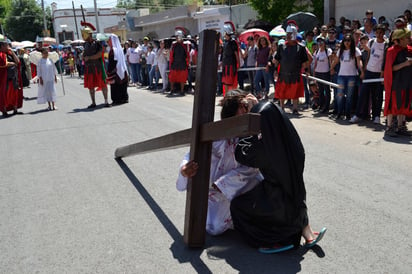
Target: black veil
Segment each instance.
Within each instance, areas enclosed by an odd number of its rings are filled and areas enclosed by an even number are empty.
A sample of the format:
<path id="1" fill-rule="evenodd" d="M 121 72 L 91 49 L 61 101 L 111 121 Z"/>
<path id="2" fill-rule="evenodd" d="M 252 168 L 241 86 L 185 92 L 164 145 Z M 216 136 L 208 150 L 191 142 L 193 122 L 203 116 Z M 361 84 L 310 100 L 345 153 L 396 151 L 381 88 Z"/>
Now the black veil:
<path id="1" fill-rule="evenodd" d="M 252 112 L 261 113 L 261 134 L 241 139 L 236 148 L 236 160 L 242 164 L 259 168 L 265 180 L 249 192 L 234 199 L 231 205 L 232 216 L 235 227 L 245 236 L 249 243 L 255 246 L 271 246 L 275 244 L 290 244 L 299 245 L 302 230 L 308 223 L 306 203 L 306 192 L 303 177 L 305 154 L 300 138 L 292 123 L 279 107 L 270 102 L 261 102 L 252 108 Z"/>

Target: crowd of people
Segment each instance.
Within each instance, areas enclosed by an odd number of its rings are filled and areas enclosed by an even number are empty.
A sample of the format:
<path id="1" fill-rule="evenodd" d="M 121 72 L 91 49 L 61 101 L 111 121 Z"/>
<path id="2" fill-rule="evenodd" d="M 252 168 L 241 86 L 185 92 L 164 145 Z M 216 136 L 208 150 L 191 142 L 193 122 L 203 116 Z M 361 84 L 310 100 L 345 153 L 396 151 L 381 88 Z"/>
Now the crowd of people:
<path id="1" fill-rule="evenodd" d="M 387 121 L 385 136 L 395 137 L 401 135 L 411 135 L 406 126 L 406 118 L 412 118 L 412 90 L 408 76 L 412 73 L 411 11 L 407 10 L 395 19 L 392 29 L 384 16 L 375 19 L 372 10 L 366 10 L 364 20 L 340 18 L 340 25 L 337 27 L 335 18 L 330 18 L 328 23 L 306 31 L 299 31 L 299 26 L 293 21 L 289 21 L 283 36 L 272 37 L 272 43 L 264 36 L 257 35 L 248 37 L 246 42 L 240 41 L 233 30 L 228 32 L 231 38 L 226 40 L 237 41 L 237 51 L 240 58 L 239 62 L 232 61 L 232 66 L 237 68 L 238 83 L 231 86 L 243 89 L 245 77 L 249 82 L 249 91 L 259 99 L 268 99 L 269 88 L 273 85 L 275 102 L 276 100 L 284 111 L 286 106 L 291 106 L 293 115 L 300 115 L 298 105 L 300 98 L 304 100 L 303 109 L 311 107 L 316 115 L 329 115 L 329 118 L 339 121 L 343 120 L 353 123 L 370 120 L 376 124 L 381 124 L 382 109 Z M 389 79 L 396 79 L 391 85 L 387 85 Z M 227 53 L 225 46 L 222 51 L 222 57 Z M 395 126 L 391 120 L 396 120 Z M 394 58 L 392 52 L 396 53 Z"/>
<path id="2" fill-rule="evenodd" d="M 318 115 L 329 115 L 331 119 L 340 120 L 356 123 L 366 120 L 371 120 L 376 124 L 381 124 L 381 113 L 384 105 L 384 115 L 388 117 L 386 134 L 390 136 L 409 135 L 406 125 L 406 119 L 412 116 L 411 103 L 407 101 L 412 97 L 410 87 L 405 79 L 396 75 L 409 75 L 411 68 L 411 41 L 410 37 L 411 23 L 411 11 L 407 10 L 395 19 L 392 29 L 384 16 L 375 19 L 372 10 L 366 10 L 364 20 L 341 17 L 337 26 L 335 18 L 330 18 L 328 24 L 316 26 L 311 30 L 301 32 L 295 21 L 288 22 L 283 36 L 272 37 L 255 35 L 247 37 L 246 41 L 240 41 L 232 21 L 225 22 L 219 48 L 217 95 L 224 95 L 228 91 L 238 88 L 249 91 L 260 100 L 268 99 L 272 89 L 275 99 L 283 110 L 291 105 L 293 115 L 300 115 L 300 110 L 310 108 Z M 124 62 L 125 74 L 119 77 L 126 90 L 121 99 L 114 97 L 113 104 L 128 103 L 127 88 L 136 87 L 163 93 L 178 94 L 194 93 L 195 74 L 197 62 L 198 36 L 191 37 L 185 28 L 176 27 L 173 38 L 154 40 L 146 36 L 140 41 L 129 40 L 119 43 L 123 56 L 120 60 Z M 59 53 L 62 66 L 57 69 L 73 77 L 76 72 L 80 78 L 84 78 L 85 87 L 89 90 L 92 103 L 89 107 L 95 108 L 95 88 L 102 91 L 106 107 L 112 106 L 108 101 L 107 76 L 113 81 L 113 62 L 120 62 L 113 57 L 110 41 L 98 41 L 92 38 L 93 27 L 91 27 L 83 45 L 75 48 L 66 47 Z M 28 52 L 21 48 L 16 54 L 20 61 L 16 64 L 21 72 L 22 87 L 29 85 L 32 78 L 36 79 L 36 66 L 31 64 Z M 391 65 L 386 66 L 388 53 L 396 52 Z M 383 85 L 383 77 L 393 79 L 392 87 Z M 102 80 L 89 82 L 91 70 Z M 13 56 L 7 52 L 9 65 L 13 63 Z M 2 109 L 3 114 L 12 109 L 8 106 Z M 14 111 L 20 107 L 20 103 L 13 106 Z M 316 77 L 312 78 L 302 77 L 302 74 Z M 303 106 L 298 104 L 304 99 Z M 393 120 L 397 126 L 392 125 Z"/>
<path id="3" fill-rule="evenodd" d="M 223 95 L 221 114 L 222 119 L 253 112 L 261 114 L 261 133 L 254 136 L 213 142 L 210 175 L 210 184 L 206 231 L 215 236 L 235 227 L 247 241 L 264 253 L 276 253 L 299 247 L 303 237 L 305 247 L 312 247 L 320 241 L 326 232 L 326 227 L 317 232 L 310 227 L 307 210 L 305 185 L 303 179 L 305 155 L 302 143 L 286 112 L 288 101 L 292 109 L 292 115 L 300 115 L 299 99 L 304 98 L 304 107 L 311 108 L 315 113 L 329 115 L 333 119 L 356 123 L 362 120 L 370 120 L 379 125 L 382 110 L 387 119 L 386 136 L 410 135 L 406 125 L 407 118 L 412 116 L 412 65 L 411 12 L 407 10 L 395 20 L 395 26 L 391 31 L 385 17 L 380 17 L 377 21 L 371 10 L 367 10 L 363 21 L 340 18 L 340 25 L 336 26 L 335 19 L 331 18 L 328 24 L 300 33 L 297 23 L 289 20 L 284 36 L 271 41 L 265 36 L 248 36 L 246 42 L 239 42 L 233 22 L 225 22 L 218 57 L 218 80 L 216 93 Z M 117 35 L 111 33 L 104 43 L 93 38 L 94 26 L 83 21 L 82 36 L 85 44 L 74 51 L 67 49 L 60 55 L 69 68 L 67 72 L 72 78 L 76 72 L 84 80 L 84 86 L 89 92 L 91 103 L 87 108 L 96 109 L 96 91 L 101 89 L 105 107 L 129 103 L 128 88 L 147 86 L 148 90 L 158 91 L 159 82 L 162 78 L 162 87 L 158 92 L 184 95 L 186 83 L 192 92 L 197 60 L 197 37 L 188 37 L 185 28 L 176 27 L 173 41 L 166 39 L 154 41 L 145 36 L 141 44 L 130 39 L 122 43 Z M 15 54 L 4 36 L 0 35 L 0 110 L 5 118 L 9 111 L 18 114 L 23 102 L 23 87 L 29 85 L 32 78 L 38 81 L 38 104 L 48 104 L 48 110 L 56 110 L 56 85 L 58 72 L 55 61 L 50 58 L 50 49 L 41 46 L 36 49 L 42 57 L 32 66 L 29 54 L 23 50 Z M 176 185 L 178 190 L 186 190 L 188 179 L 196 175 L 198 164 L 190 160 L 188 153 L 181 164 Z M 246 77 L 249 82 L 248 95 L 236 89 L 245 89 Z M 274 100 L 269 102 L 270 86 L 274 88 Z M 110 104 L 108 86 L 110 86 Z"/>

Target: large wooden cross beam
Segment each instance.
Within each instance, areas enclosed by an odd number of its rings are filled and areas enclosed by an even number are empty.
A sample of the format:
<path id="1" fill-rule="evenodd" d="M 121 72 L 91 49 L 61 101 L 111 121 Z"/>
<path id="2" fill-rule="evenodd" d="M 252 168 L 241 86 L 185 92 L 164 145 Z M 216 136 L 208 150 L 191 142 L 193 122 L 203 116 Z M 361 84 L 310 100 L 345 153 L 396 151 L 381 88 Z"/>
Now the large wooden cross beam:
<path id="1" fill-rule="evenodd" d="M 189 179 L 186 200 L 185 222 L 184 229 L 184 241 L 190 247 L 200 247 L 204 245 L 208 198 L 211 157 L 211 145 L 213 141 L 256 134 L 260 131 L 260 114 L 247 114 L 214 122 L 215 95 L 217 79 L 217 63 L 219 36 L 217 32 L 212 30 L 205 30 L 200 33 L 200 39 L 198 63 L 198 68 L 196 72 L 196 89 L 194 98 L 194 102 L 192 124 L 192 128 L 115 149 L 115 158 L 129 157 L 133 155 L 174 148 L 190 144 L 190 158 L 197 162 L 199 166 L 197 174 L 193 178 Z"/>

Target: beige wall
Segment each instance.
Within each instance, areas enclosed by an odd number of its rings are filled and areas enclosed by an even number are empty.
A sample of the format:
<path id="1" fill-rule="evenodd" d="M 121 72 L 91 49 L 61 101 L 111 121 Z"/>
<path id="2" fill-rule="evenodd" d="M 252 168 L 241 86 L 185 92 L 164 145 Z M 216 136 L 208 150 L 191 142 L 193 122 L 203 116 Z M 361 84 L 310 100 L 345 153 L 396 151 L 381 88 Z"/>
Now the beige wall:
<path id="1" fill-rule="evenodd" d="M 394 18 L 403 13 L 406 8 L 412 10 L 412 0 L 336 0 L 332 1 L 330 0 L 325 2 L 325 10 L 327 9 L 326 2 L 335 3 L 335 13 L 334 15 L 338 23 L 339 17 L 344 16 L 349 19 L 357 19 L 362 20 L 365 16 L 365 11 L 368 9 L 372 9 L 377 20 L 381 15 L 385 16 L 387 20 L 392 26 Z"/>

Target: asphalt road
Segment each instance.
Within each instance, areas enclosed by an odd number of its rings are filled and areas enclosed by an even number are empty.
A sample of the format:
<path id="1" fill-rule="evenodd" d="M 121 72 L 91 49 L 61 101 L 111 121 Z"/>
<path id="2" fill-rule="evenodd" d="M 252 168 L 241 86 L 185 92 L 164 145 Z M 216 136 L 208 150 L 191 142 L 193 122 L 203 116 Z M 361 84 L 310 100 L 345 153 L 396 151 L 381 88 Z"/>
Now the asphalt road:
<path id="1" fill-rule="evenodd" d="M 130 104 L 104 109 L 102 94 L 97 94 L 98 108 L 92 111 L 85 109 L 90 102 L 88 93 L 77 78 L 64 77 L 66 93 L 58 86 L 58 111 L 46 111 L 46 106 L 36 104 L 37 87 L 25 88 L 24 114 L 0 120 L 0 273 L 298 273 L 412 273 L 410 230 L 412 226 L 412 140 L 408 138 L 383 139 L 383 127 L 364 122 L 358 125 L 350 125 L 345 122 L 337 123 L 325 117 L 314 117 L 311 111 L 304 111 L 300 118 L 291 118 L 302 139 L 306 152 L 305 178 L 310 222 L 315 230 L 325 226 L 329 229 L 319 246 L 309 250 L 302 248 L 276 255 L 265 255 L 246 245 L 235 231 L 216 237 L 207 236 L 205 248 L 199 249 L 187 249 L 182 241 L 185 195 L 174 188 L 180 161 L 188 148 L 183 148 L 140 155 L 117 161 L 113 157 L 115 148 L 190 127 L 192 110 L 193 96 L 171 97 L 136 88 L 129 88 Z M 218 106 L 215 117 L 219 117 Z"/>

